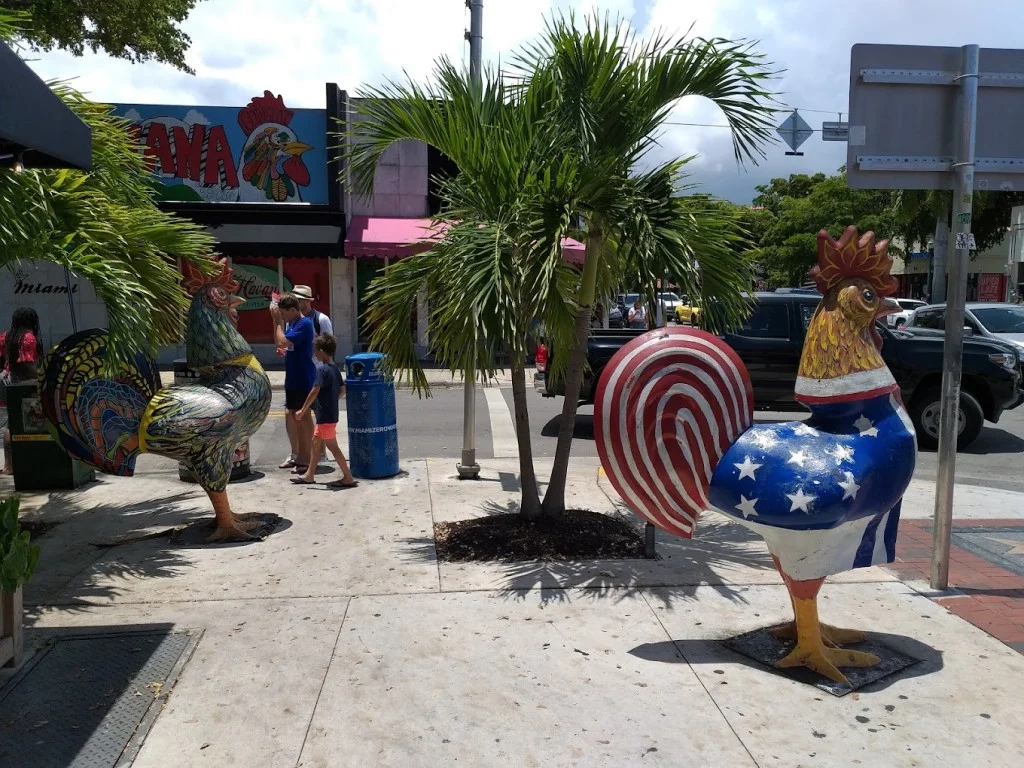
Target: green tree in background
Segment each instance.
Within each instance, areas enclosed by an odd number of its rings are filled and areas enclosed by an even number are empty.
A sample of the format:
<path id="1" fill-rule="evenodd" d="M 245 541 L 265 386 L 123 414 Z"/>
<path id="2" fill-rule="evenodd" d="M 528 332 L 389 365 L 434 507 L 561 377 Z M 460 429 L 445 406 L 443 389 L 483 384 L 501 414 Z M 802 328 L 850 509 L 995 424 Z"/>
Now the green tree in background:
<path id="1" fill-rule="evenodd" d="M 188 16 L 199 0 L 3 0 L 0 9 L 22 14 L 29 20 L 18 29 L 17 38 L 40 50 L 64 49 L 79 57 L 87 50 L 104 51 L 112 56 L 133 62 L 158 61 L 192 73 L 184 58 L 192 40 L 178 27 Z"/>
<path id="2" fill-rule="evenodd" d="M 769 184 L 756 187 L 759 193 L 752 204 L 762 211 L 751 214 L 763 225 L 756 257 L 766 269 L 770 280 L 777 285 L 799 285 L 807 281 L 807 275 L 817 258 L 816 235 L 822 228 L 836 235 L 852 224 L 856 224 L 860 231 L 872 230 L 881 238 L 892 238 L 899 230 L 891 192 L 884 190 L 863 190 L 849 188 L 844 173 L 832 176 L 819 173 L 812 176 L 795 174 L 786 179 L 773 179 Z"/>

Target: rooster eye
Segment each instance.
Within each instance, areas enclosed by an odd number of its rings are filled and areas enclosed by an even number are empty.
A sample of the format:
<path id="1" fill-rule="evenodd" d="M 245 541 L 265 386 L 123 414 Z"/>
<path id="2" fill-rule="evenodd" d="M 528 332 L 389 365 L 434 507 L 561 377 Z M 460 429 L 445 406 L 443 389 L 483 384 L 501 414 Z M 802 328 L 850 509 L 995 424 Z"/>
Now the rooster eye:
<path id="1" fill-rule="evenodd" d="M 869 289 L 864 289 L 862 292 L 862 296 L 865 302 L 869 303 L 873 303 L 875 299 L 874 293 Z"/>

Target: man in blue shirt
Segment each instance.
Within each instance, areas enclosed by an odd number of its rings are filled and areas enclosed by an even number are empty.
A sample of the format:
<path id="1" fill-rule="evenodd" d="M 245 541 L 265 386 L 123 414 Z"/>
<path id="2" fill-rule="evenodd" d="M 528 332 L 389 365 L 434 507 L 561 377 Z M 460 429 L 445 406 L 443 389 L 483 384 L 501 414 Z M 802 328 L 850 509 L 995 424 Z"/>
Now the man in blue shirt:
<path id="1" fill-rule="evenodd" d="M 275 340 L 278 348 L 285 348 L 285 405 L 289 418 L 294 418 L 294 413 L 301 410 L 316 380 L 316 368 L 313 358 L 313 344 L 315 333 L 312 321 L 302 314 L 297 297 L 286 294 L 271 312 L 274 323 Z M 307 410 L 297 422 L 295 473 L 305 473 L 311 461 L 310 448 L 312 443 L 313 425 L 312 414 Z"/>

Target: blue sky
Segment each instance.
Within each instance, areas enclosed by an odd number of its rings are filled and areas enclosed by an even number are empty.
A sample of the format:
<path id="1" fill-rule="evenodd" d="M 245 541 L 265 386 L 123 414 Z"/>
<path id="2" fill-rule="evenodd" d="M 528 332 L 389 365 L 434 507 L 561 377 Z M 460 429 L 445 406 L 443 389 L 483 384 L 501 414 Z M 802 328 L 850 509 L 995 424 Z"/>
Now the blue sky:
<path id="1" fill-rule="evenodd" d="M 420 80 L 428 78 L 433 60 L 442 54 L 463 62 L 467 54 L 463 33 L 469 22 L 463 0 L 202 0 L 184 27 L 194 42 L 188 60 L 198 74 L 194 77 L 157 64 L 133 65 L 98 54 L 76 58 L 61 52 L 43 55 L 32 64 L 43 77 L 77 77 L 76 85 L 98 101 L 208 105 L 242 105 L 265 88 L 283 95 L 288 106 L 323 107 L 324 83 L 331 80 L 350 92 L 407 73 Z M 540 31 L 545 15 L 560 9 L 585 14 L 595 9 L 629 18 L 642 34 L 658 30 L 681 36 L 692 26 L 695 35 L 759 40 L 759 49 L 784 71 L 775 85 L 787 106 L 798 107 L 814 129 L 847 109 L 850 46 L 858 42 L 957 46 L 974 42 L 984 47 L 1011 48 L 1024 46 L 1024 0 L 976 0 L 972 4 L 950 0 L 859 0 L 843 3 L 818 0 L 536 0 L 485 0 L 484 33 L 485 58 L 495 64 Z M 816 134 L 804 144 L 804 157 L 785 157 L 782 143 L 768 149 L 768 158 L 756 167 L 738 168 L 733 157 L 728 129 L 670 124 L 661 138 L 659 158 L 696 154 L 689 179 L 705 191 L 743 203 L 753 198 L 755 185 L 796 172 L 835 171 L 845 160 L 845 144 L 822 142 Z M 674 122 L 719 125 L 723 120 L 713 105 L 694 98 L 680 103 L 672 116 Z"/>

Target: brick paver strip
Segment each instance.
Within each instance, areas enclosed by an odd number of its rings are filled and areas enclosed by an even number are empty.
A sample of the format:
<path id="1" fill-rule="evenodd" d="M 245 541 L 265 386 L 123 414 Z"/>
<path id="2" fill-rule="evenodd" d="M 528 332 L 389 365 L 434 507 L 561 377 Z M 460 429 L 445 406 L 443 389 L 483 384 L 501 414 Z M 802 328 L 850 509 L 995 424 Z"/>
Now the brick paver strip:
<path id="1" fill-rule="evenodd" d="M 1024 654 L 1024 576 L 1019 572 L 1023 564 L 1018 556 L 998 555 L 975 543 L 968 543 L 970 550 L 961 545 L 969 540 L 958 536 L 989 536 L 997 539 L 1021 533 L 1024 529 L 1020 520 L 977 520 L 954 523 L 950 560 L 950 588 L 963 592 L 962 596 L 940 598 L 935 602 L 1020 652 Z M 928 580 L 930 575 L 932 536 L 932 523 L 926 520 L 906 520 L 901 522 L 895 562 L 889 567 L 905 579 Z M 1001 528 L 1009 529 L 1006 533 L 992 531 Z M 1004 563 L 1016 569 L 1004 567 Z"/>

